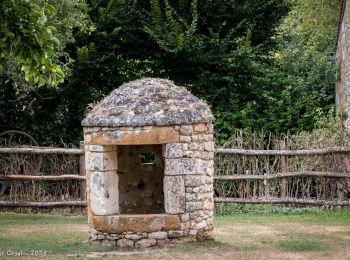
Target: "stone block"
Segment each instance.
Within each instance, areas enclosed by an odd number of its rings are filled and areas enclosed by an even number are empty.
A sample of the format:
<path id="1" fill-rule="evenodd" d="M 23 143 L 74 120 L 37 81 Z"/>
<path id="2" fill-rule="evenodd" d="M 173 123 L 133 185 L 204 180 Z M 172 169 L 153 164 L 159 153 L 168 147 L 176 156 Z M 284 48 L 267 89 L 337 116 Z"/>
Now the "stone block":
<path id="1" fill-rule="evenodd" d="M 203 143 L 199 143 L 193 142 L 194 143 L 190 143 L 189 146 L 189 150 L 194 151 L 204 151 L 204 145 Z"/>
<path id="2" fill-rule="evenodd" d="M 212 152 L 216 151 L 215 150 L 214 145 L 214 143 L 209 141 L 207 142 L 205 142 L 204 145 L 205 151 Z"/>
<path id="3" fill-rule="evenodd" d="M 152 232 L 173 230 L 181 227 L 180 217 L 178 215 L 150 214 L 145 215 L 124 215 L 102 216 L 92 216 L 92 224 L 95 229 L 101 232 L 116 233 L 120 234 L 124 232 L 129 232 L 140 233 L 144 232 L 148 233 Z"/>
<path id="4" fill-rule="evenodd" d="M 142 235 L 136 234 L 126 234 L 125 237 L 127 239 L 138 240 L 142 238 Z"/>
<path id="5" fill-rule="evenodd" d="M 204 220 L 200 222 L 195 225 L 195 229 L 201 229 L 207 226 L 207 222 Z"/>
<path id="6" fill-rule="evenodd" d="M 191 137 L 189 136 L 180 136 L 179 141 L 183 143 L 191 143 Z"/>
<path id="7" fill-rule="evenodd" d="M 191 135 L 193 132 L 192 126 L 190 125 L 182 125 L 179 130 L 180 134 L 185 135 Z"/>
<path id="8" fill-rule="evenodd" d="M 195 211 L 198 210 L 202 210 L 204 207 L 204 203 L 202 202 L 195 201 L 197 202 L 186 202 L 186 211 L 189 212 Z"/>
<path id="9" fill-rule="evenodd" d="M 168 232 L 168 237 L 171 238 L 178 238 L 182 236 L 183 236 L 184 232 L 181 230 L 173 230 Z"/>
<path id="10" fill-rule="evenodd" d="M 206 125 L 204 124 L 194 124 L 193 127 L 193 132 L 196 133 L 202 133 L 207 131 L 208 129 Z"/>
<path id="11" fill-rule="evenodd" d="M 148 237 L 148 238 L 155 239 L 166 239 L 167 237 L 167 232 L 164 232 L 160 231 L 158 232 L 154 232 L 149 234 Z"/>
<path id="12" fill-rule="evenodd" d="M 204 186 L 200 186 L 192 188 L 192 192 L 197 193 L 204 193 L 211 192 L 213 191 L 213 187 L 212 186 L 202 185 Z"/>
<path id="13" fill-rule="evenodd" d="M 185 210 L 185 189 L 184 178 L 181 176 L 164 176 L 164 200 L 165 212 L 169 214 L 174 214 L 183 213 Z"/>
<path id="14" fill-rule="evenodd" d="M 110 171 L 106 172 L 92 172 L 89 183 L 90 183 L 90 196 L 91 210 L 93 214 L 98 215 L 106 215 L 117 214 L 119 213 L 118 188 L 118 176 L 116 171 Z"/>
<path id="15" fill-rule="evenodd" d="M 166 144 L 165 157 L 166 158 L 179 158 L 183 157 L 184 154 L 183 145 L 182 143 L 175 143 L 173 144 Z"/>
<path id="16" fill-rule="evenodd" d="M 208 164 L 206 160 L 204 160 L 197 158 L 180 158 L 178 159 L 165 159 L 165 167 L 164 174 L 167 175 L 182 175 L 197 174 L 201 174 L 205 175 Z"/>
<path id="17" fill-rule="evenodd" d="M 195 187 L 200 186 L 206 184 L 206 176 L 196 175 L 187 175 L 189 176 L 185 176 L 185 186 L 188 187 Z"/>
<path id="18" fill-rule="evenodd" d="M 201 158 L 205 160 L 212 160 L 216 157 L 215 156 L 214 152 L 202 152 L 201 154 Z"/>
<path id="19" fill-rule="evenodd" d="M 109 152 L 86 152 L 85 155 L 85 164 L 86 170 L 95 171 L 116 171 L 118 168 L 117 159 L 117 155 L 116 151 L 111 151 Z"/>
<path id="20" fill-rule="evenodd" d="M 150 247 L 156 245 L 157 241 L 154 239 L 143 239 L 139 240 L 139 241 L 135 243 L 135 247 L 138 248 L 145 248 Z"/>
<path id="21" fill-rule="evenodd" d="M 125 247 L 132 247 L 134 246 L 134 242 L 133 240 L 125 239 L 121 239 L 117 241 L 117 246 L 124 248 Z"/>

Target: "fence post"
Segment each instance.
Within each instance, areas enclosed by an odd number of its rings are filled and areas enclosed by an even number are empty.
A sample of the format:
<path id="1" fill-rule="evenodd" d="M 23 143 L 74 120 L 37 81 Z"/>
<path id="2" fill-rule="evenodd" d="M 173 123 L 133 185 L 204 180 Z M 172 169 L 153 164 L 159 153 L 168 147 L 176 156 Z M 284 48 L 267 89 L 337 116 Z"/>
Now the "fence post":
<path id="1" fill-rule="evenodd" d="M 85 165 L 85 153 L 80 155 L 80 160 L 79 169 L 80 175 L 85 176 L 86 176 Z M 82 201 L 86 201 L 86 188 L 87 182 L 85 181 L 81 181 L 80 184 L 80 197 Z M 83 149 L 84 151 L 84 141 L 81 141 L 80 144 L 80 149 Z"/>
<path id="2" fill-rule="evenodd" d="M 281 197 L 282 199 L 286 199 L 288 194 L 288 185 L 287 180 L 286 178 L 282 178 L 281 183 Z M 281 161 L 281 172 L 283 173 L 288 172 L 288 157 L 286 156 L 282 156 L 280 157 Z M 282 141 L 280 141 L 280 150 L 287 150 L 287 148 L 286 139 Z"/>
<path id="3" fill-rule="evenodd" d="M 269 199 L 270 195 L 270 189 L 269 180 L 267 179 L 264 180 L 265 192 L 265 198 L 268 199 Z M 268 175 L 266 174 L 265 174 L 263 175 Z"/>

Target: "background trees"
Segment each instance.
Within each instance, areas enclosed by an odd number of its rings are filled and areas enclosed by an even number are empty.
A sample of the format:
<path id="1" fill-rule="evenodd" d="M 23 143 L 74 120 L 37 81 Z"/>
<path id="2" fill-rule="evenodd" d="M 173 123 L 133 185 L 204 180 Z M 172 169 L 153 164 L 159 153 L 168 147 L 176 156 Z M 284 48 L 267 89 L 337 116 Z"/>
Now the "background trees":
<path id="1" fill-rule="evenodd" d="M 194 94 L 208 101 L 216 117 L 215 127 L 218 140 L 225 140 L 237 129 L 251 130 L 260 129 L 282 132 L 288 129 L 293 131 L 312 129 L 318 113 L 326 111 L 333 102 L 335 74 L 334 61 L 329 59 L 329 53 L 334 51 L 340 2 L 331 0 L 292 0 L 248 1 L 232 0 L 223 1 L 209 0 L 153 0 L 125 1 L 121 0 L 83 1 L 67 1 L 49 0 L 50 5 L 56 6 L 57 16 L 48 16 L 47 23 L 58 28 L 54 35 L 61 43 L 54 58 L 67 75 L 64 83 L 55 88 L 21 88 L 19 82 L 9 71 L 4 72 L 0 86 L 1 95 L 0 108 L 0 130 L 19 129 L 30 133 L 43 144 L 77 143 L 82 138 L 80 123 L 89 104 L 99 100 L 120 84 L 145 76 L 164 77 L 172 79 L 177 84 L 186 86 Z"/>

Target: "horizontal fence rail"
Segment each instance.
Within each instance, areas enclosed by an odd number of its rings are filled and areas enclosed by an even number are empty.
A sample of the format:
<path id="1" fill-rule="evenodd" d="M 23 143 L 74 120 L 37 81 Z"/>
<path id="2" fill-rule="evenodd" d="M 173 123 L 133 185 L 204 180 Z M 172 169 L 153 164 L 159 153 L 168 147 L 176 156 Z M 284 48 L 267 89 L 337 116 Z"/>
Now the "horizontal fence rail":
<path id="1" fill-rule="evenodd" d="M 81 155 L 85 154 L 83 149 L 73 148 L 61 148 L 41 147 L 35 147 L 31 148 L 25 147 L 0 147 L 0 154 L 18 153 L 19 154 L 58 154 L 77 155 Z"/>
<path id="2" fill-rule="evenodd" d="M 250 199 L 242 198 L 214 198 L 215 203 L 239 203 L 260 204 L 292 204 L 309 205 L 322 206 L 320 205 L 331 206 L 350 206 L 350 202 L 349 200 L 337 201 L 339 200 L 333 201 L 326 200 L 306 199 L 300 199 L 288 198 L 284 199 L 278 198 L 265 199 L 261 198 L 254 199 L 254 198 Z"/>
<path id="3" fill-rule="evenodd" d="M 337 153 L 349 153 L 350 151 L 350 147 L 328 147 L 326 148 L 317 149 L 299 150 L 257 150 L 239 149 L 235 149 L 217 148 L 215 152 L 218 154 L 227 154 L 242 155 L 261 156 L 265 155 L 280 156 L 301 156 L 306 155 L 304 156 L 317 155 L 321 155 Z"/>
<path id="4" fill-rule="evenodd" d="M 310 171 L 303 171 L 301 172 L 291 172 L 279 173 L 263 175 L 215 175 L 214 178 L 216 180 L 249 180 L 247 179 L 254 180 L 268 180 L 281 178 L 294 177 L 306 177 L 310 176 L 317 177 L 324 177 L 345 178 L 350 178 L 350 173 L 340 173 L 332 172 Z"/>
<path id="5" fill-rule="evenodd" d="M 48 202 L 31 202 L 13 201 L 0 201 L 0 207 L 32 207 L 47 208 L 58 207 L 77 206 L 87 206 L 87 202 L 85 201 L 68 201 Z"/>
<path id="6" fill-rule="evenodd" d="M 86 176 L 74 175 L 68 175 L 46 176 L 40 175 L 42 176 L 30 175 L 0 175 L 0 180 L 40 180 L 45 181 L 52 180 L 86 180 Z"/>

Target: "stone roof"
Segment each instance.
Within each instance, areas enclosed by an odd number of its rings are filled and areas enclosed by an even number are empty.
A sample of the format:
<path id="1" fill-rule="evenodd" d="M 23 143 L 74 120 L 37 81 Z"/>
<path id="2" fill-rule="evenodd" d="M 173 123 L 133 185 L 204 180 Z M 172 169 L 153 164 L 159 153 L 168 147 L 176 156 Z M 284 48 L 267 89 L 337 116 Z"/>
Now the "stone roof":
<path id="1" fill-rule="evenodd" d="M 214 118 L 208 105 L 198 98 L 194 96 L 187 90 L 183 87 L 179 87 L 169 80 L 157 78 L 144 78 L 123 85 L 113 91 L 95 106 L 93 108 L 82 122 L 82 126 L 104 126 L 108 127 L 129 126 L 164 125 L 175 125 L 212 122 Z"/>

